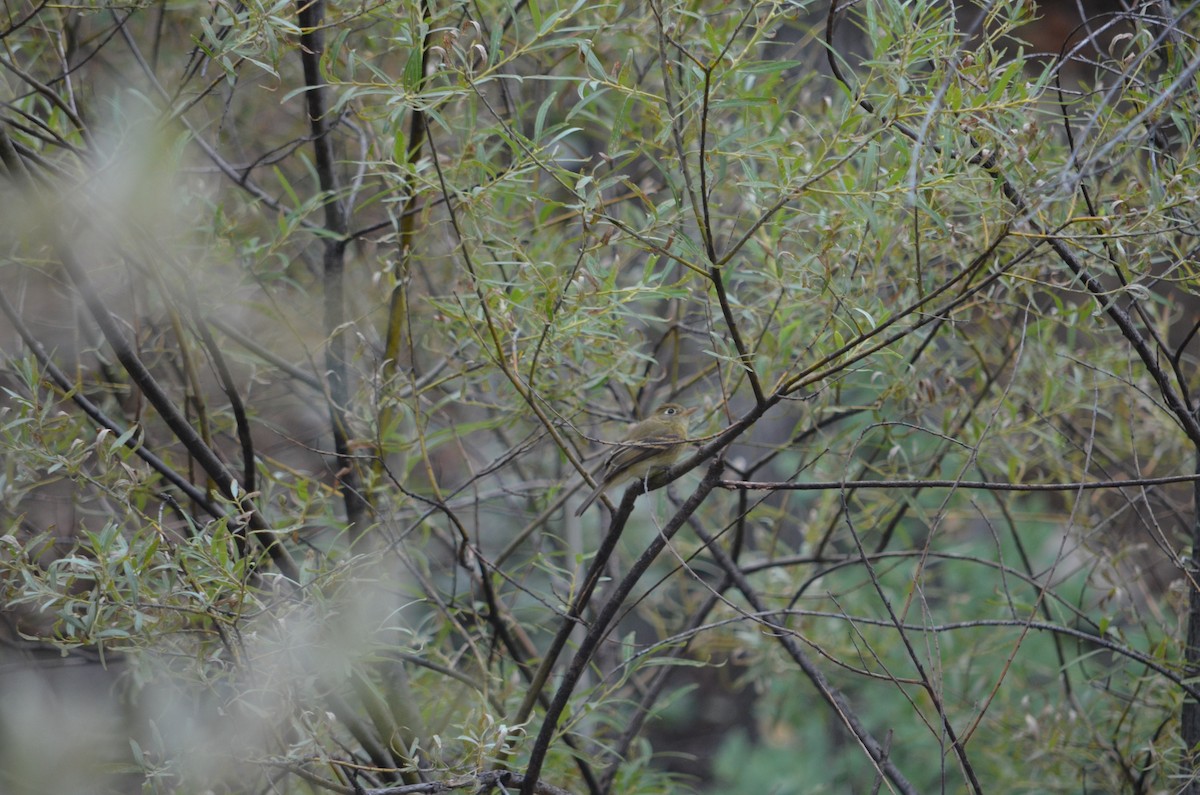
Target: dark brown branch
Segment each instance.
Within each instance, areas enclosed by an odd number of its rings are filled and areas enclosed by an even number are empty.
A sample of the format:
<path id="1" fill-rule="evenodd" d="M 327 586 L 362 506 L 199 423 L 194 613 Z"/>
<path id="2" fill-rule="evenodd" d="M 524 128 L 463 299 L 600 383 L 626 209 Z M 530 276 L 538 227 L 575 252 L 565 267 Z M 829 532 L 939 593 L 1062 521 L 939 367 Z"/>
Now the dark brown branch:
<path id="1" fill-rule="evenodd" d="M 4 291 L 0 289 L 0 310 L 7 318 L 42 367 L 62 392 L 69 395 L 71 399 L 97 426 L 108 429 L 120 437 L 125 436 L 128 429 L 109 417 L 89 399 L 54 362 L 39 340 L 34 336 L 8 299 Z M 131 434 L 124 445 L 132 450 L 155 471 L 186 495 L 191 501 L 215 519 L 225 518 L 227 514 L 209 500 L 209 495 L 181 475 L 157 456 L 142 445 L 140 434 Z"/>
<path id="2" fill-rule="evenodd" d="M 727 489 L 797 491 L 818 491 L 848 489 L 906 489 L 951 488 L 989 491 L 1040 492 L 1077 491 L 1153 486 L 1187 482 L 1200 482 L 1200 473 L 1150 478 L 1135 478 L 1124 480 L 1061 482 L 1055 483 L 1016 483 L 946 479 L 915 480 L 911 479 L 881 480 L 814 481 L 809 482 L 722 480 L 717 486 Z"/>
<path id="3" fill-rule="evenodd" d="M 522 795 L 534 795 L 538 776 L 558 729 L 559 720 L 565 711 L 574 689 L 602 640 L 607 636 L 614 618 L 629 594 L 666 545 L 714 488 L 724 467 L 723 463 L 719 458 L 711 464 L 698 488 L 680 508 L 633 565 L 627 575 L 618 583 L 590 626 L 563 676 L 543 720 L 542 725 L 531 751 L 524 784 L 521 790 Z M 632 511 L 636 498 L 642 489 L 636 483 L 627 489 L 613 520 L 614 529 L 619 527 Z M 610 531 L 606 543 L 611 539 L 613 546 L 619 533 Z M 573 622 L 564 622 L 564 626 L 573 627 Z"/>
<path id="4" fill-rule="evenodd" d="M 832 686 L 821 671 L 802 649 L 791 632 L 781 631 L 775 636 L 782 647 L 814 685 L 821 696 L 856 738 L 880 772 L 884 773 L 897 789 L 907 795 L 914 795 L 917 791 L 888 756 L 883 746 L 863 724 L 843 694 Z M 727 575 L 731 578 L 753 608 L 760 614 L 768 613 L 766 606 L 741 569 L 726 552 L 699 528 L 693 528 Z"/>
<path id="5" fill-rule="evenodd" d="M 313 141 L 316 172 L 324 198 L 325 227 L 329 236 L 323 237 L 324 303 L 324 324 L 327 336 L 326 359 L 329 410 L 337 462 L 337 476 L 341 483 L 344 504 L 351 540 L 356 539 L 364 532 L 369 505 L 362 491 L 358 468 L 349 444 L 348 414 L 349 398 L 347 337 L 345 332 L 344 277 L 347 221 L 336 174 L 327 86 L 320 73 L 320 61 L 324 54 L 324 0 L 298 0 L 298 22 L 301 29 L 299 50 L 306 88 L 305 99 Z"/>
<path id="6" fill-rule="evenodd" d="M 143 363 L 126 339 L 116 320 L 102 301 L 84 269 L 69 250 L 60 246 L 60 260 L 110 346 L 134 383 L 158 413 L 187 451 L 215 483 L 223 495 L 244 511 L 251 536 L 263 547 L 282 574 L 294 581 L 298 581 L 298 571 L 288 552 L 276 538 L 265 519 L 243 494 L 235 491 L 236 480 L 213 450 L 205 443 Z"/>
<path id="7" fill-rule="evenodd" d="M 229 401 L 234 416 L 236 431 L 242 453 L 242 490 L 248 493 L 257 491 L 254 444 L 251 435 L 249 421 L 245 407 L 224 357 L 190 292 L 187 298 L 193 323 L 207 352 L 216 372 L 220 386 Z"/>

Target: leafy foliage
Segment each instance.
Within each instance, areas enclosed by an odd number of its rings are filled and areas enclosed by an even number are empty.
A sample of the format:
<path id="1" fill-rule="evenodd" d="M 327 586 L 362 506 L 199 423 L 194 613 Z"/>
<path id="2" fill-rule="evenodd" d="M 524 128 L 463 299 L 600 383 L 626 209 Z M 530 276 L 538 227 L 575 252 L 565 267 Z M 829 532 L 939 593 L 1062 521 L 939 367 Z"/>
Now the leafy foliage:
<path id="1" fill-rule="evenodd" d="M 1055 7 L 876 0 L 832 9 L 804 3 L 318 2 L 95 4 L 69 10 L 33 4 L 5 11 L 1 137 L 4 354 L 0 431 L 6 660 L 21 696 L 0 708 L 5 791 L 431 791 L 441 788 L 608 792 L 977 791 L 1192 791 L 1200 729 L 1194 685 L 1200 639 L 1193 465 L 1200 447 L 1195 388 L 1196 15 L 1163 4 L 1094 17 L 1053 53 L 1023 41 Z M 575 520 L 568 508 L 622 425 L 670 399 L 700 408 L 686 459 Z"/>

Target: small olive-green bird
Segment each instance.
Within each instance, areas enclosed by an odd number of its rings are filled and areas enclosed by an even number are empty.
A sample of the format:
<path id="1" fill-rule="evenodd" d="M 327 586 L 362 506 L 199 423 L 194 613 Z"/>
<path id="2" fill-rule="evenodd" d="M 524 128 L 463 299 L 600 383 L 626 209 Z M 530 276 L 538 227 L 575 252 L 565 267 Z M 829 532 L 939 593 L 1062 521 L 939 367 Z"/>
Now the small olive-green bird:
<path id="1" fill-rule="evenodd" d="M 577 510 L 575 516 L 581 516 L 594 501 L 609 487 L 628 481 L 645 479 L 669 468 L 685 446 L 690 416 L 696 408 L 686 408 L 669 402 L 657 408 L 651 416 L 633 425 L 622 442 L 615 447 L 605 460 L 600 482 Z"/>

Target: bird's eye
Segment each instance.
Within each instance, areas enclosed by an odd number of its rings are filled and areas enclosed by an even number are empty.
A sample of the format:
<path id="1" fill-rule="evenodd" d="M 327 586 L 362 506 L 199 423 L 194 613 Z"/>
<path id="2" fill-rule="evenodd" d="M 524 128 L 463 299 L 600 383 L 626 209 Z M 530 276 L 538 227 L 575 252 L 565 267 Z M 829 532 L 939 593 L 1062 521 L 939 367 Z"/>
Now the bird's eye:
<path id="1" fill-rule="evenodd" d="M 676 409 L 672 407 L 667 407 L 669 408 L 664 409 L 664 413 L 668 415 L 673 415 L 677 413 Z"/>

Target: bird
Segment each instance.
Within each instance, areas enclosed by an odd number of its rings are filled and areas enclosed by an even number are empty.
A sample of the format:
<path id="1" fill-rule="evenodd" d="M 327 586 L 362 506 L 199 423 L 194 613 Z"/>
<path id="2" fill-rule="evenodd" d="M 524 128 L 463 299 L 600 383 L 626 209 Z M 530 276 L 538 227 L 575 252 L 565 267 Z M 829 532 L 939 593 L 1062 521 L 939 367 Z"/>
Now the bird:
<path id="1" fill-rule="evenodd" d="M 668 402 L 660 406 L 647 418 L 631 426 L 624 439 L 610 453 L 605 460 L 599 483 L 575 512 L 576 517 L 581 516 L 594 501 L 609 487 L 628 481 L 647 478 L 669 468 L 684 447 L 687 437 L 690 416 L 696 409 Z"/>

